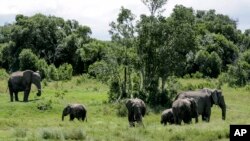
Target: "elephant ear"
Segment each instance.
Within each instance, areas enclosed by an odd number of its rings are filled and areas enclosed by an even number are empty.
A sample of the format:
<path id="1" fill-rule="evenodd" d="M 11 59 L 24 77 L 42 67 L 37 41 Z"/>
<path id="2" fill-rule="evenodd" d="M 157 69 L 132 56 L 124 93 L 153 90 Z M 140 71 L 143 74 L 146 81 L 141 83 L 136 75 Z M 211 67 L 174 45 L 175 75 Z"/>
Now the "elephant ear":
<path id="1" fill-rule="evenodd" d="M 219 101 L 218 103 L 219 99 L 218 95 L 219 91 L 215 89 L 211 91 L 211 94 L 214 104 L 218 105 Z"/>

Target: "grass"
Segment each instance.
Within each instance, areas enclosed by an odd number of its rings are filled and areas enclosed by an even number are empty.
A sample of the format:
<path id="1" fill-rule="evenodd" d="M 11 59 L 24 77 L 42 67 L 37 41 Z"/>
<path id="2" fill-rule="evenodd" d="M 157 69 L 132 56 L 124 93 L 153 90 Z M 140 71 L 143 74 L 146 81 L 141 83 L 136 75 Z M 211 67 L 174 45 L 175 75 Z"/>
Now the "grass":
<path id="1" fill-rule="evenodd" d="M 212 115 L 209 123 L 203 122 L 199 116 L 199 123 L 187 125 L 172 125 L 162 126 L 160 123 L 160 113 L 149 112 L 143 119 L 145 127 L 130 128 L 128 124 L 127 117 L 118 116 L 116 107 L 123 107 L 108 103 L 107 95 L 108 87 L 105 85 L 92 79 L 82 77 L 74 77 L 71 81 L 49 82 L 43 83 L 43 92 L 41 97 L 35 97 L 36 90 L 33 86 L 28 103 L 18 102 L 9 102 L 9 96 L 6 92 L 7 85 L 6 80 L 0 80 L 1 87 L 0 94 L 0 140 L 15 141 L 66 140 L 114 141 L 169 141 L 212 141 L 216 140 L 220 141 L 229 140 L 229 124 L 250 124 L 250 111 L 249 100 L 250 102 L 249 88 L 230 88 L 223 84 L 222 88 L 227 106 L 227 118 L 224 122 L 221 118 L 221 111 L 217 105 L 212 108 Z M 69 103 L 83 103 L 87 108 L 87 122 L 82 122 L 75 120 L 72 122 L 69 121 L 69 117 L 65 117 L 64 123 L 61 120 L 62 109 Z M 184 85 L 190 83 L 193 85 L 198 85 L 201 83 L 206 83 L 206 80 L 196 79 L 181 79 L 180 82 Z M 23 100 L 23 94 L 21 92 L 18 99 Z"/>

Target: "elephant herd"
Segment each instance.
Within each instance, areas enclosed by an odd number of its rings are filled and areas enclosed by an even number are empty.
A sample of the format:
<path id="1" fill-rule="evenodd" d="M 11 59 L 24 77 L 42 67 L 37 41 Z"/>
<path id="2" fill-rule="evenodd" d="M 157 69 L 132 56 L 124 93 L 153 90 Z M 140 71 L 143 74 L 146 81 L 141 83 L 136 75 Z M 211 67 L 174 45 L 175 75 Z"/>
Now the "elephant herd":
<path id="1" fill-rule="evenodd" d="M 188 124 L 192 122 L 192 118 L 196 118 L 195 119 L 196 124 L 198 121 L 198 116 L 202 114 L 202 120 L 205 121 L 209 122 L 210 120 L 211 112 L 211 108 L 213 104 L 217 105 L 221 108 L 222 112 L 222 119 L 225 120 L 226 118 L 226 105 L 221 91 L 216 89 L 212 89 L 204 88 L 203 89 L 195 91 L 188 91 L 180 93 L 176 96 L 175 100 L 172 104 L 172 108 L 167 109 L 162 112 L 161 117 L 161 124 L 166 125 L 167 123 L 181 125 L 182 121 Z M 145 114 L 146 110 L 146 106 L 145 104 L 141 99 L 135 98 L 136 99 L 131 99 L 127 100 L 126 105 L 126 106 L 128 110 L 128 119 L 130 126 L 134 126 L 134 122 L 137 122 L 143 125 L 142 118 Z"/>
<path id="2" fill-rule="evenodd" d="M 188 91 L 180 93 L 176 96 L 175 100 L 172 104 L 172 108 L 167 109 L 162 112 L 161 119 L 161 124 L 166 125 L 167 123 L 172 124 L 176 124 L 180 125 L 182 121 L 188 124 L 192 122 L 192 118 L 195 118 L 195 122 L 198 123 L 198 116 L 202 114 L 202 120 L 209 122 L 211 114 L 211 108 L 213 104 L 217 105 L 221 108 L 222 112 L 222 119 L 225 120 L 226 118 L 226 105 L 221 91 L 216 89 L 211 89 L 205 88 L 200 90 L 194 91 Z M 18 96 L 18 92 L 24 91 L 24 96 L 23 101 L 27 103 L 31 87 L 31 84 L 33 84 L 37 87 L 38 91 L 37 96 L 41 96 L 41 78 L 38 72 L 34 72 L 30 70 L 22 71 L 12 73 L 8 81 L 8 85 L 10 96 L 10 100 L 12 103 L 14 98 L 16 102 L 19 101 Z M 128 111 L 128 119 L 130 127 L 134 127 L 136 122 L 144 126 L 142 119 L 145 115 L 146 111 L 146 105 L 142 99 L 136 98 L 126 100 L 125 105 Z M 70 122 L 75 118 L 83 121 L 88 118 L 86 117 L 87 111 L 84 105 L 80 104 L 68 104 L 64 109 L 62 113 L 62 120 L 64 120 L 64 116 L 70 115 Z"/>
<path id="3" fill-rule="evenodd" d="M 171 124 L 175 123 L 176 124 L 181 124 L 182 120 L 185 123 L 190 123 L 192 120 L 192 118 L 196 118 L 195 119 L 196 124 L 198 121 L 198 116 L 202 114 L 202 120 L 205 121 L 209 122 L 210 120 L 211 112 L 211 108 L 213 104 L 217 105 L 221 108 L 222 112 L 222 119 L 225 120 L 226 118 L 226 105 L 224 100 L 224 96 L 223 96 L 221 91 L 216 89 L 211 89 L 206 88 L 199 90 L 195 91 L 191 91 L 183 92 L 177 95 L 174 102 L 173 101 L 172 108 L 168 109 L 162 112 L 161 121 L 162 124 L 166 125 L 167 123 Z"/>

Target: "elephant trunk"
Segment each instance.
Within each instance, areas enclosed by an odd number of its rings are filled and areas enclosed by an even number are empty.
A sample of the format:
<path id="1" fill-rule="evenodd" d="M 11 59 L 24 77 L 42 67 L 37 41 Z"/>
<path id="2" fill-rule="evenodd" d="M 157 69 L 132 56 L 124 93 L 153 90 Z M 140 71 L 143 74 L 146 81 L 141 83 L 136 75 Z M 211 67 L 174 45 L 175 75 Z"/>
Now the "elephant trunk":
<path id="1" fill-rule="evenodd" d="M 221 110 L 222 108 L 222 119 L 225 120 L 226 118 L 226 107 L 222 107 Z"/>
<path id="2" fill-rule="evenodd" d="M 36 86 L 38 90 L 37 96 L 41 96 L 41 83 L 37 81 L 34 82 L 34 83 Z"/>
<path id="3" fill-rule="evenodd" d="M 64 115 L 62 113 L 62 121 L 64 121 Z"/>
<path id="4" fill-rule="evenodd" d="M 220 104 L 219 105 L 222 111 L 222 119 L 225 120 L 226 118 L 226 105 L 224 99 L 224 98 L 222 95 L 220 102 Z"/>

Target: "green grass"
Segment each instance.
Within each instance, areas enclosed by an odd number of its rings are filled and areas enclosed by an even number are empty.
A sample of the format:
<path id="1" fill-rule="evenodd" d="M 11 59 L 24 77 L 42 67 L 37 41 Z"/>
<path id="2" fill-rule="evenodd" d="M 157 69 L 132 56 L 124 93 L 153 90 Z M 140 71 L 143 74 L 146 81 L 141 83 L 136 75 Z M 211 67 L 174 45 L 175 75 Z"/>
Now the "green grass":
<path id="1" fill-rule="evenodd" d="M 31 101 L 27 103 L 19 102 L 9 102 L 9 96 L 6 92 L 7 80 L 0 80 L 0 140 L 9 141 L 21 141 L 60 140 L 73 140 L 108 141 L 169 141 L 167 140 L 176 141 L 210 141 L 217 140 L 221 141 L 225 140 L 229 140 L 229 124 L 250 124 L 250 108 L 249 104 L 250 98 L 250 93 L 249 89 L 243 88 L 230 88 L 225 85 L 222 88 L 227 106 L 227 118 L 224 122 L 221 118 L 221 111 L 217 105 L 212 108 L 211 122 L 207 123 L 201 121 L 201 117 L 199 117 L 199 123 L 187 125 L 182 124 L 181 126 L 173 125 L 162 126 L 160 123 L 160 113 L 148 112 L 150 113 L 143 118 L 145 128 L 142 127 L 130 128 L 128 124 L 127 117 L 121 117 L 117 116 L 117 105 L 108 103 L 107 95 L 108 87 L 94 80 L 81 77 L 74 77 L 71 81 L 63 82 L 49 82 L 43 83 L 43 92 L 41 97 L 35 97 L 36 90 L 33 86 L 29 99 Z M 88 111 L 87 116 L 87 122 L 80 122 L 76 120 L 72 122 L 69 121 L 69 117 L 65 117 L 64 123 L 61 120 L 62 109 L 69 103 L 82 103 L 86 106 Z M 193 85 L 197 85 L 206 82 L 206 80 L 196 79 L 181 79 L 180 82 L 184 85 L 190 83 Z M 51 107 L 46 110 L 38 110 L 38 106 Z M 21 92 L 18 99 L 23 100 L 23 94 Z"/>

